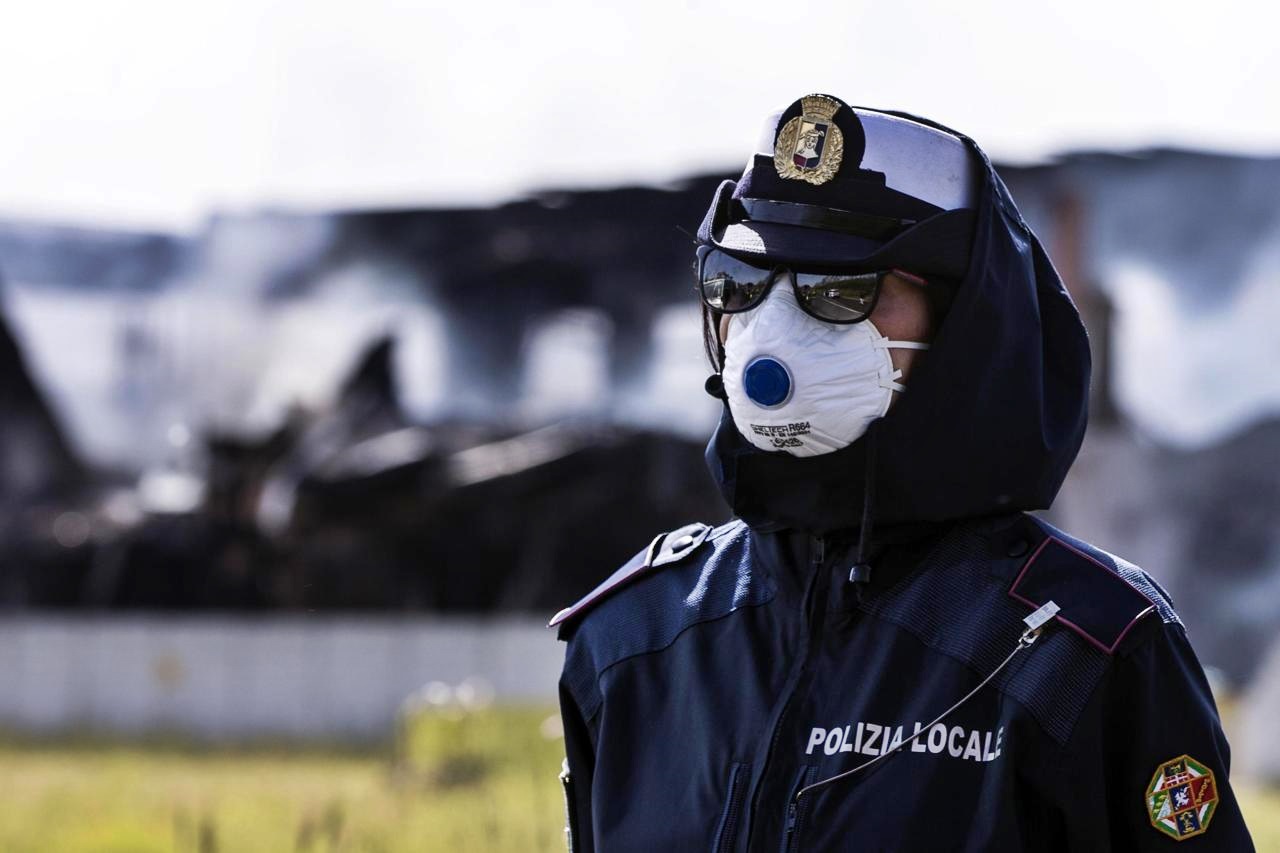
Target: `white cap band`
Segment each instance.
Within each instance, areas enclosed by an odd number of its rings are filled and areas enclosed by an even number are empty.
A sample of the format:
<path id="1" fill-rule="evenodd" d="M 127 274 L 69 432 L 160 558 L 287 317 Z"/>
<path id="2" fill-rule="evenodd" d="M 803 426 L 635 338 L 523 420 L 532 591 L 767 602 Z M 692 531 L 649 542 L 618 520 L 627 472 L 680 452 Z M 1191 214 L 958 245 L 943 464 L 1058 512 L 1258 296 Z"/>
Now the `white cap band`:
<path id="1" fill-rule="evenodd" d="M 861 108 L 852 108 L 860 121 L 866 138 L 866 146 L 860 168 L 884 173 L 887 187 L 947 210 L 974 206 L 979 177 L 976 160 L 963 141 L 951 134 L 907 119 Z M 759 155 L 773 158 L 775 138 L 782 110 L 767 118 L 756 148 Z"/>

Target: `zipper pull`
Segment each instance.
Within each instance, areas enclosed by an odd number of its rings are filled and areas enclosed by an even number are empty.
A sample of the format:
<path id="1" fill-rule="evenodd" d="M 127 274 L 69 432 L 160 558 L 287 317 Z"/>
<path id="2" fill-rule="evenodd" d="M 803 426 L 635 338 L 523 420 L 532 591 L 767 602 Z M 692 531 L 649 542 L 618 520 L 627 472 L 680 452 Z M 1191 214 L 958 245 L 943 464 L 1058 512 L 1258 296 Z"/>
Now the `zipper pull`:
<path id="1" fill-rule="evenodd" d="M 786 836 L 788 849 L 794 831 L 797 820 L 797 808 L 796 803 L 793 799 L 789 804 L 786 825 Z"/>
<path id="2" fill-rule="evenodd" d="M 814 536 L 811 542 L 812 564 L 816 568 L 821 566 L 825 559 L 825 541 L 823 537 L 819 536 Z"/>

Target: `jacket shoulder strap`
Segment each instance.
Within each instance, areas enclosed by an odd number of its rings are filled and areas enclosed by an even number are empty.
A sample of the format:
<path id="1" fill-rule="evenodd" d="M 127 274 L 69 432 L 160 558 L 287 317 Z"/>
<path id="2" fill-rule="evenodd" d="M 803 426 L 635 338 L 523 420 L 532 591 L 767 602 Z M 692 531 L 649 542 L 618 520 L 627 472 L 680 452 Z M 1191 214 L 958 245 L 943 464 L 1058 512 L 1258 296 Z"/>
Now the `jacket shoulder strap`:
<path id="1" fill-rule="evenodd" d="M 655 569 L 680 562 L 695 552 L 702 546 L 711 530 L 711 526 L 701 523 L 693 523 L 655 537 L 650 544 L 589 593 L 576 603 L 559 611 L 548 623 L 548 627 L 555 627 L 584 613 L 621 588 Z"/>
<path id="2" fill-rule="evenodd" d="M 1143 591 L 1103 562 L 1051 533 L 1032 553 L 1018 573 L 1009 591 L 1010 596 L 1035 610 L 1052 599 L 1061 609 L 1055 618 L 1062 624 L 1108 655 L 1113 655 L 1123 639 L 1139 621 L 1157 610 L 1156 602 Z"/>

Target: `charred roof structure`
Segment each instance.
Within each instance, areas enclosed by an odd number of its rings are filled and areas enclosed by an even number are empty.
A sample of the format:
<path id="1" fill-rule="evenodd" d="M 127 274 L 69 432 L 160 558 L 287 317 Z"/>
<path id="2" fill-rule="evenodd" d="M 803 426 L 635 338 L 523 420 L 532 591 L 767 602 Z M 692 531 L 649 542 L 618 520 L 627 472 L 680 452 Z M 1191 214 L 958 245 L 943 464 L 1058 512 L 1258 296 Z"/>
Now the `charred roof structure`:
<path id="1" fill-rule="evenodd" d="M 700 457 L 708 426 L 692 418 L 676 382 L 658 371 L 660 317 L 696 315 L 690 272 L 692 234 L 721 175 L 693 178 L 678 186 L 548 193 L 492 208 L 219 215 L 195 236 L 119 233 L 0 221 L 0 268 L 22 292 L 109 314 L 100 348 L 105 389 L 73 384 L 90 374 L 57 368 L 72 358 L 69 343 L 26 308 L 0 317 L 0 496 L 10 520 L 41 509 L 48 548 L 21 544 L 11 524 L 0 539 L 0 603 L 66 607 L 348 609 L 548 612 L 585 592 L 656 530 L 725 516 Z M 1280 161 L 1162 150 L 1070 155 L 1050 164 L 999 169 L 1026 216 L 1043 239 L 1089 326 L 1094 359 L 1091 423 L 1083 452 L 1051 513 L 1052 519 L 1143 565 L 1165 583 L 1202 641 L 1237 678 L 1247 678 L 1280 617 L 1240 596 L 1280 579 L 1280 495 L 1266 476 L 1280 461 L 1280 440 L 1262 397 L 1248 420 L 1200 445 L 1168 443 L 1123 393 L 1119 327 L 1129 290 L 1116 271 L 1141 267 L 1165 283 L 1168 303 L 1212 320 L 1280 250 Z M 549 320 L 579 308 L 601 319 L 602 378 L 585 409 L 524 411 L 530 341 Z M 78 463 L 71 449 L 112 428 L 137 455 Z M 402 331 L 424 304 L 435 314 L 440 339 L 425 349 L 408 348 Z M 389 322 L 356 323 L 362 293 L 392 292 Z M 284 399 L 266 380 L 283 375 L 315 382 L 311 399 Z M 544 388 L 569 383 L 576 356 L 552 355 Z M 426 365 L 437 403 L 414 403 L 409 373 Z M 310 335 L 292 351 L 283 336 L 299 327 Z M 679 358 L 694 375 L 700 370 L 696 347 Z M 332 303 L 326 326 L 306 312 Z M 32 376 L 35 350 L 52 370 Z M 174 322 L 175 306 L 196 305 Z"/>

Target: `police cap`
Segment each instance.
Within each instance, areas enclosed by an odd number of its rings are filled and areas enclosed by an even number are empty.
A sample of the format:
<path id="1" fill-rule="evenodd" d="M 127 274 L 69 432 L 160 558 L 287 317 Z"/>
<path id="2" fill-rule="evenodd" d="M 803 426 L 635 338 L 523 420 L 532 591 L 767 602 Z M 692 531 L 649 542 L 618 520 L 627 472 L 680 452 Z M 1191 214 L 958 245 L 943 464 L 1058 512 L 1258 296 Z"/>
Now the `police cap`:
<path id="1" fill-rule="evenodd" d="M 830 95 L 814 94 L 800 99 L 767 120 L 759 143 L 739 182 L 725 181 L 719 187 L 697 235 L 700 243 L 715 246 L 749 261 L 755 258 L 816 268 L 881 269 L 897 267 L 925 275 L 962 279 L 968 266 L 977 193 L 983 179 L 983 162 L 965 138 L 903 115 L 850 106 Z"/>

